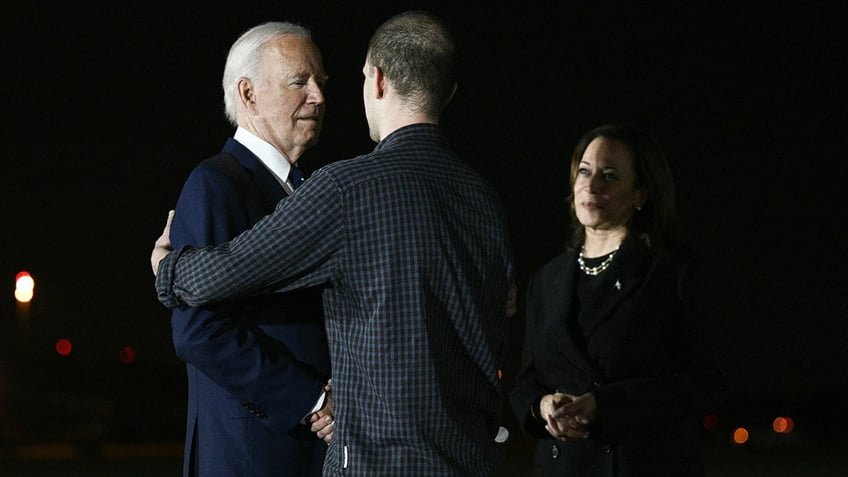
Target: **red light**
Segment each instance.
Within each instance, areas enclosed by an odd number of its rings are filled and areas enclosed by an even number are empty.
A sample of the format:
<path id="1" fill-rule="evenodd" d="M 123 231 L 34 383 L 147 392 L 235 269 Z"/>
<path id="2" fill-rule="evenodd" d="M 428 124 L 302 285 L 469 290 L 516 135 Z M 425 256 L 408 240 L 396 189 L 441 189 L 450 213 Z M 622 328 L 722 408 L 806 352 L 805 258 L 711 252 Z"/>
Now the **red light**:
<path id="1" fill-rule="evenodd" d="M 20 271 L 16 276 L 16 282 L 22 278 L 23 277 L 31 277 L 31 275 L 26 271 Z"/>
<path id="2" fill-rule="evenodd" d="M 773 422 L 773 430 L 778 433 L 790 433 L 794 427 L 794 423 L 792 419 L 787 417 L 777 417 Z"/>
<path id="3" fill-rule="evenodd" d="M 718 422 L 718 418 L 715 414 L 704 415 L 703 422 L 703 427 L 708 430 L 713 431 L 717 428 Z"/>
<path id="4" fill-rule="evenodd" d="M 70 354 L 72 350 L 72 346 L 71 342 L 67 339 L 62 338 L 62 339 L 57 340 L 55 347 L 57 353 L 63 356 L 66 356 Z"/>
<path id="5" fill-rule="evenodd" d="M 132 364 L 135 360 L 135 353 L 134 349 L 130 346 L 126 346 L 121 349 L 120 354 L 120 359 L 123 363 L 128 364 Z"/>

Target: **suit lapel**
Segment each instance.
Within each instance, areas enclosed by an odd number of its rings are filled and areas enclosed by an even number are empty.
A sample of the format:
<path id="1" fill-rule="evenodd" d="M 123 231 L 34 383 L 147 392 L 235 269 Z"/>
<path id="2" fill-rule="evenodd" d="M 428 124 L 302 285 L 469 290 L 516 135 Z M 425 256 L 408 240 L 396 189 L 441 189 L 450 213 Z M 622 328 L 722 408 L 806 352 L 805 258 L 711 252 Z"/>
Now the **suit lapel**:
<path id="1" fill-rule="evenodd" d="M 546 315 L 546 321 L 543 325 L 546 334 L 552 337 L 555 342 L 563 344 L 560 348 L 564 356 L 572 365 L 589 373 L 593 380 L 602 374 L 592 362 L 581 339 L 573 334 L 579 330 L 574 322 L 575 316 L 572 312 L 571 308 L 575 302 L 575 274 L 578 273 L 575 253 L 565 254 L 558 270 L 553 273 L 554 278 L 550 286 L 554 293 L 550 293 L 551 299 L 546 305 L 549 309 Z"/>
<path id="2" fill-rule="evenodd" d="M 573 304 L 575 263 L 573 254 L 570 253 L 565 255 L 557 270 L 552 271 L 550 275 L 554 277 L 550 284 L 540 284 L 547 289 L 549 287 L 554 292 L 549 294 L 550 300 L 545 304 L 546 308 L 545 321 L 543 325 L 546 334 L 564 339 L 567 334 L 566 322 L 565 318 L 569 315 L 571 304 Z"/>
<path id="3" fill-rule="evenodd" d="M 252 174 L 252 179 L 257 189 L 267 203 L 273 209 L 279 201 L 288 196 L 285 190 L 279 183 L 274 175 L 268 170 L 256 156 L 240 143 L 231 138 L 226 141 L 223 151 L 229 153 L 235 157 L 235 158 L 244 169 Z"/>
<path id="4" fill-rule="evenodd" d="M 599 291 L 590 302 L 584 304 L 581 308 L 580 323 L 588 324 L 588 328 L 583 332 L 589 340 L 596 330 L 607 321 L 612 318 L 622 302 L 632 296 L 638 290 L 644 278 L 651 260 L 649 255 L 641 249 L 637 240 L 628 238 L 622 244 L 609 269 L 598 276 L 599 282 Z"/>

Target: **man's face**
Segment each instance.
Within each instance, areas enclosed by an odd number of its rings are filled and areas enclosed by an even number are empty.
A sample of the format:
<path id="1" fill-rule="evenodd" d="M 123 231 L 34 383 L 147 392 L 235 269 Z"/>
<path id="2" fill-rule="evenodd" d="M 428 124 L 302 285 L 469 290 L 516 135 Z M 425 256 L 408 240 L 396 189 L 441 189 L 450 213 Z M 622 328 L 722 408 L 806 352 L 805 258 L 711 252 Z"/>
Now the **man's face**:
<path id="1" fill-rule="evenodd" d="M 323 88 L 327 79 L 319 50 L 312 41 L 288 35 L 276 38 L 267 44 L 263 52 L 263 74 L 254 85 L 254 104 L 247 118 L 256 134 L 274 146 L 292 162 L 296 161 L 306 149 L 317 143 L 325 110 Z"/>

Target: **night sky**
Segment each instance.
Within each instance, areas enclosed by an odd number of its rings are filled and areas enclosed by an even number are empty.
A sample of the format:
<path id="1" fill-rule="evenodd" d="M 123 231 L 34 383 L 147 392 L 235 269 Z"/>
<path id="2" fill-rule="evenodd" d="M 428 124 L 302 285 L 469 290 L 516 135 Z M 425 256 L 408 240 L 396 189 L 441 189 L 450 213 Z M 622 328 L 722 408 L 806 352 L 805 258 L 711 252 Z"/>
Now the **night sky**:
<path id="1" fill-rule="evenodd" d="M 328 110 L 320 143 L 301 159 L 307 170 L 372 150 L 361 104 L 361 68 L 369 35 L 389 15 L 418 6 L 442 15 L 456 30 L 462 59 L 459 91 L 443 117 L 443 126 L 459 153 L 497 187 L 507 212 L 521 291 L 532 273 L 561 250 L 567 229 L 567 164 L 573 144 L 586 131 L 607 121 L 632 121 L 650 131 L 667 150 L 677 181 L 680 219 L 704 265 L 705 313 L 735 378 L 739 402 L 767 403 L 775 408 L 826 409 L 834 399 L 848 398 L 848 334 L 844 268 L 846 152 L 846 8 L 813 1 L 799 7 L 708 2 L 700 7 L 674 1 L 662 6 L 590 2 L 468 2 L 457 8 L 431 2 L 262 2 L 219 7 L 155 6 L 109 2 L 95 9 L 50 2 L 4 9 L 1 32 L 4 66 L 2 76 L 4 162 L 1 177 L 0 280 L 7 284 L 0 302 L 0 362 L 8 388 L 61 386 L 62 379 L 46 377 L 34 383 L 23 376 L 47 376 L 74 361 L 74 371 L 108 387 L 122 385 L 119 351 L 129 345 L 137 352 L 133 366 L 176 378 L 156 391 L 183 402 L 182 368 L 170 344 L 169 313 L 156 301 L 148 254 L 192 167 L 218 151 L 233 130 L 224 119 L 220 81 L 228 46 L 247 28 L 267 20 L 295 20 L 311 27 L 330 77 L 326 91 Z M 24 318 L 12 295 L 16 273 L 27 269 L 36 279 L 35 297 Z M 522 330 L 520 314 L 511 324 L 513 347 L 505 370 L 514 369 Z M 72 340 L 73 354 L 57 357 L 52 345 L 62 337 Z M 138 386 L 131 393 L 153 392 Z"/>

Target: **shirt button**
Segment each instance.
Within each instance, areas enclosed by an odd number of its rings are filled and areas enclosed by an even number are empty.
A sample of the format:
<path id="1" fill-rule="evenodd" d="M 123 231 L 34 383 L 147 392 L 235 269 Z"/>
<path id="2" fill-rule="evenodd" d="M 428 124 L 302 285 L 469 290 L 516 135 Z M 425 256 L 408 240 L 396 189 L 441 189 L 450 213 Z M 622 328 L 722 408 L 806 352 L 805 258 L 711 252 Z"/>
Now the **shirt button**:
<path id="1" fill-rule="evenodd" d="M 557 459 L 559 456 L 559 450 L 557 446 L 556 445 L 552 445 L 551 450 L 551 456 L 553 459 Z"/>

